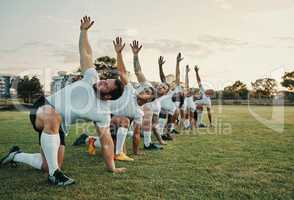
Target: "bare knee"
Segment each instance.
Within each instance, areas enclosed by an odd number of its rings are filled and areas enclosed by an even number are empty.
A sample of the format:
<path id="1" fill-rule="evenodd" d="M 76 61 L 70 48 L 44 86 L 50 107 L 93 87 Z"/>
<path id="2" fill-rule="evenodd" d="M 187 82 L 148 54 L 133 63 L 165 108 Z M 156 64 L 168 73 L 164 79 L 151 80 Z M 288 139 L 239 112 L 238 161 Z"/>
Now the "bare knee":
<path id="1" fill-rule="evenodd" d="M 43 129 L 43 131 L 49 134 L 58 134 L 61 122 L 61 115 L 52 107 L 48 105 L 46 105 L 42 107 L 37 111 L 37 117 L 38 125 L 42 125 Z"/>
<path id="2" fill-rule="evenodd" d="M 130 123 L 130 121 L 127 117 L 123 117 L 122 119 L 121 117 L 120 125 L 121 127 L 128 128 Z"/>

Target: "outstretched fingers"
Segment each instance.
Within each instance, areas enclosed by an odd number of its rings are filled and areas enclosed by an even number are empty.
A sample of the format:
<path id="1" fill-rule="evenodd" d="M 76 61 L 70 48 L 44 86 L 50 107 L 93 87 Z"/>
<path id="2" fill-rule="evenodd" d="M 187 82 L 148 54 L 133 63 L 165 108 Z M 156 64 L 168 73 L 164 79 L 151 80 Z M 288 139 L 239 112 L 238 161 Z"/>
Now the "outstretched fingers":
<path id="1" fill-rule="evenodd" d="M 161 66 L 162 65 L 166 62 L 165 61 L 163 56 L 160 56 L 158 60 L 158 62 Z"/>

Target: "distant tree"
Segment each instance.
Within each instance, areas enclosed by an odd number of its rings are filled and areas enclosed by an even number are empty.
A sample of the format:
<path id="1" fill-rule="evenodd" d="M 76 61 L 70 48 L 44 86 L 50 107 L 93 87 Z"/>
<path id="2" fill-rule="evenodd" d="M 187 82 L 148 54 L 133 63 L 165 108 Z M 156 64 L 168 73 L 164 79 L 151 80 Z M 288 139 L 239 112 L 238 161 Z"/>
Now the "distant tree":
<path id="1" fill-rule="evenodd" d="M 116 59 L 114 58 L 112 58 L 108 56 L 102 56 L 104 57 L 100 57 L 96 59 L 95 59 L 94 63 L 96 67 L 100 65 L 102 63 L 108 65 L 114 66 L 116 63 Z"/>
<path id="2" fill-rule="evenodd" d="M 17 87 L 17 91 L 18 97 L 22 98 L 23 99 L 25 103 L 32 103 L 32 100 L 37 97 L 43 94 L 43 92 L 41 84 L 39 79 L 35 76 L 34 75 L 31 79 L 27 76 L 24 76 L 24 78 L 21 78 L 18 83 Z"/>
<path id="3" fill-rule="evenodd" d="M 100 79 L 105 79 L 118 78 L 119 74 L 119 73 L 116 67 L 115 68 L 116 60 L 117 59 L 106 56 L 102 56 L 104 57 L 100 57 L 95 60 L 94 64 L 99 75 Z"/>
<path id="4" fill-rule="evenodd" d="M 231 98 L 236 99 L 246 99 L 249 91 L 248 90 L 246 84 L 245 84 L 238 80 L 239 81 L 235 81 L 235 83 L 233 85 L 225 87 L 223 93 L 223 97 L 229 99 Z"/>
<path id="5" fill-rule="evenodd" d="M 223 97 L 223 92 L 224 94 L 223 90 L 217 90 L 219 91 L 215 91 L 214 94 L 216 99 L 222 99 Z M 197 91 L 196 94 L 198 93 Z"/>
<path id="6" fill-rule="evenodd" d="M 281 83 L 282 86 L 287 88 L 290 91 L 294 91 L 294 71 L 290 72 L 285 72 L 285 73 L 282 77 L 283 81 Z"/>
<path id="7" fill-rule="evenodd" d="M 82 73 L 81 68 L 78 68 L 78 70 L 76 72 L 81 74 Z"/>
<path id="8" fill-rule="evenodd" d="M 271 98 L 277 91 L 277 82 L 275 79 L 269 78 L 261 78 L 263 79 L 258 79 L 254 82 L 251 83 L 253 90 L 253 94 L 255 97 L 262 98 Z"/>
<path id="9" fill-rule="evenodd" d="M 108 56 L 104 56 L 96 58 L 93 64 L 96 66 L 96 70 L 100 70 L 101 68 L 111 66 L 113 67 L 116 63 L 116 59 L 114 58 L 112 58 Z M 81 69 L 79 67 L 77 71 L 77 72 L 81 73 Z"/>

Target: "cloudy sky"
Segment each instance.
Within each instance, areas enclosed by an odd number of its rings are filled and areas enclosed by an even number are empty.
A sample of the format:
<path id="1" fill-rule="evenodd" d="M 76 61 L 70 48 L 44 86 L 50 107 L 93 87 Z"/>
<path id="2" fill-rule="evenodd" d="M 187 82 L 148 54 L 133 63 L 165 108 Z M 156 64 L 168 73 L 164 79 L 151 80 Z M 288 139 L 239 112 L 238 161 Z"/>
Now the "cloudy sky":
<path id="1" fill-rule="evenodd" d="M 151 80 L 159 80 L 157 61 L 159 55 L 165 56 L 167 60 L 164 69 L 166 74 L 175 73 L 175 57 L 178 52 L 182 52 L 185 58 L 182 64 L 182 73 L 186 64 L 200 65 L 200 72 L 208 87 L 221 88 L 236 80 L 240 80 L 246 83 L 261 77 L 267 77 L 279 78 L 284 71 L 294 70 L 294 28 L 293 24 L 294 14 L 294 0 L 184 0 L 180 1 L 172 0 L 109 0 L 105 1 L 89 0 L 82 1 L 68 0 L 0 0 L 1 5 L 0 10 L 0 73 L 25 74 L 40 74 L 47 90 L 50 77 L 58 71 L 75 71 L 79 65 L 78 49 L 79 23 L 80 17 L 86 14 L 90 15 L 96 21 L 89 35 L 95 57 L 106 55 L 114 56 L 112 40 L 117 35 L 122 36 L 128 44 L 135 38 L 143 43 L 143 48 L 140 55 L 142 68 L 147 77 Z M 125 51 L 125 60 L 128 70 L 132 71 L 132 55 L 128 45 Z M 194 71 L 190 75 L 191 85 L 195 84 Z M 181 79 L 184 80 L 184 72 Z"/>

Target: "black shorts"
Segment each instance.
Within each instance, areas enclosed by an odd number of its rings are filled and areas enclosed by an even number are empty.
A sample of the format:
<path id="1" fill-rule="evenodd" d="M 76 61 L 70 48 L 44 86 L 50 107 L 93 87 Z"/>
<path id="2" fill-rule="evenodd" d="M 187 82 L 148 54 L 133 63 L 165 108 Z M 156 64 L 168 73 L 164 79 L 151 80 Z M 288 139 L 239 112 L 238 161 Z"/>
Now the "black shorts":
<path id="1" fill-rule="evenodd" d="M 197 121 L 197 117 L 198 115 L 197 111 L 198 110 L 194 111 L 194 120 Z"/>
<path id="2" fill-rule="evenodd" d="M 159 114 L 159 118 L 161 118 L 166 119 L 168 114 L 164 112 L 161 111 Z"/>
<path id="3" fill-rule="evenodd" d="M 40 143 L 41 135 L 43 130 L 41 130 L 37 128 L 35 123 L 36 119 L 36 115 L 38 108 L 44 105 L 50 105 L 50 104 L 44 96 L 41 96 L 41 97 L 37 99 L 35 103 L 33 105 L 32 109 L 30 111 L 30 115 L 29 115 L 31 123 L 35 131 L 39 133 L 39 145 Z M 60 126 L 59 132 L 60 140 L 60 144 L 65 146 L 65 134 Z"/>

